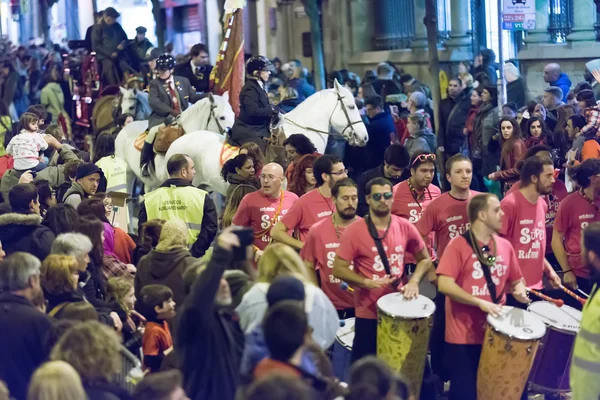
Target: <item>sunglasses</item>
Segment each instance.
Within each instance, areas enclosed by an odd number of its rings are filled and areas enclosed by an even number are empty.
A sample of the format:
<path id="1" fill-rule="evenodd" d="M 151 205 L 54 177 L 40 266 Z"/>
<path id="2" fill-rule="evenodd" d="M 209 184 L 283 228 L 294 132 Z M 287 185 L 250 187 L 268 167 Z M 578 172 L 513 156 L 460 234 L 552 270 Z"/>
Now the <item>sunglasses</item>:
<path id="1" fill-rule="evenodd" d="M 436 155 L 434 154 L 421 154 L 414 159 L 411 165 L 411 166 L 415 164 L 417 161 L 422 162 L 432 161 L 436 161 Z"/>
<path id="2" fill-rule="evenodd" d="M 391 192 L 387 192 L 383 193 L 378 193 L 372 194 L 370 195 L 372 199 L 373 199 L 376 201 L 380 201 L 382 198 L 382 196 L 384 200 L 388 200 L 392 199 L 393 195 L 393 193 Z"/>

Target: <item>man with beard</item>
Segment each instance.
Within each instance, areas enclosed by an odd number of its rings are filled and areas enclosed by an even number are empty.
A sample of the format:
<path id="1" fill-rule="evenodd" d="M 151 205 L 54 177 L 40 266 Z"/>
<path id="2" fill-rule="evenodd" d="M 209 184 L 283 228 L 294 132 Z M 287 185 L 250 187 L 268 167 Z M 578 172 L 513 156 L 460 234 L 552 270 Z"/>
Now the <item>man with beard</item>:
<path id="1" fill-rule="evenodd" d="M 377 302 L 382 296 L 401 290 L 407 299 L 415 298 L 419 293 L 419 283 L 432 267 L 430 257 L 423 240 L 414 226 L 405 219 L 391 214 L 393 196 L 391 183 L 386 178 L 376 178 L 367 183 L 366 189 L 367 199 L 370 209 L 368 216 L 350 225 L 341 236 L 333 267 L 333 276 L 354 287 L 356 312 L 355 335 L 352 352 L 352 362 L 365 356 L 376 353 L 377 320 Z M 412 255 L 418 264 L 409 282 L 402 287 L 402 277 L 404 273 L 405 258 L 408 254 Z M 354 269 L 350 268 L 353 263 Z"/>
<path id="2" fill-rule="evenodd" d="M 309 229 L 317 222 L 327 217 L 331 216 L 334 212 L 334 206 L 331 189 L 336 182 L 347 177 L 347 171 L 342 161 L 336 155 L 323 155 L 314 162 L 313 171 L 316 182 L 316 188 L 301 196 L 271 231 L 271 237 L 275 240 L 286 244 L 298 250 L 302 249 L 308 235 Z M 294 231 L 294 237 L 288 235 L 288 231 Z"/>
<path id="3" fill-rule="evenodd" d="M 448 374 L 451 381 L 449 400 L 477 400 L 476 386 L 478 365 L 484 338 L 486 313 L 498 317 L 502 311 L 502 305 L 506 302 L 505 293 L 512 293 L 514 299 L 524 303 L 529 301 L 516 254 L 509 241 L 498 236 L 502 226 L 504 213 L 496 196 L 492 194 L 477 194 L 469 201 L 468 210 L 470 229 L 453 240 L 446 247 L 437 269 L 439 290 L 447 296 L 445 314 L 446 318 L 445 337 L 446 345 L 445 354 L 448 358 L 448 365 L 453 365 Z"/>
<path id="4" fill-rule="evenodd" d="M 9 256 L 0 263 L 0 307 L 2 311 L 0 315 L 0 339 L 2 344 L 0 350 L 0 380 L 7 383 L 11 396 L 17 399 L 25 399 L 27 395 L 27 387 L 32 374 L 39 365 L 47 359 L 47 350 L 44 345 L 46 334 L 52 326 L 52 320 L 45 314 L 40 312 L 32 303 L 32 299 L 36 298 L 41 292 L 40 277 L 41 262 L 34 256 L 20 251 Z"/>
<path id="5" fill-rule="evenodd" d="M 580 329 L 575 342 L 570 373 L 571 399 L 578 400 L 597 399 L 600 395 L 600 381 L 597 376 L 600 368 L 600 356 L 598 352 L 598 343 L 597 339 L 600 335 L 600 296 L 598 296 L 598 286 L 600 274 L 600 223 L 592 223 L 583 230 L 581 254 L 582 263 L 592 272 L 594 284 L 593 289 L 583 311 Z"/>
<path id="6" fill-rule="evenodd" d="M 524 279 L 527 287 L 539 290 L 543 288 L 542 278 L 545 272 L 553 287 L 557 288 L 562 282 L 550 264 L 545 258 L 546 242 L 546 236 L 545 221 L 547 206 L 542 196 L 549 194 L 555 181 L 553 163 L 551 159 L 546 157 L 531 157 L 524 162 L 520 170 L 521 178 L 521 188 L 505 197 L 500 204 L 505 215 L 500 234 L 511 242 L 515 249 Z M 506 304 L 519 307 L 524 307 L 509 294 Z"/>
<path id="7" fill-rule="evenodd" d="M 566 197 L 559 207 L 556 217 L 552 239 L 552 246 L 555 255 L 564 273 L 564 284 L 574 290 L 580 289 L 588 294 L 591 288 L 590 276 L 592 271 L 584 264 L 581 254 L 581 234 L 583 229 L 590 224 L 600 221 L 600 159 L 588 159 L 569 172 L 577 183 L 580 189 Z M 571 297 L 564 297 L 565 303 L 580 309 L 582 305 Z"/>
<path id="8" fill-rule="evenodd" d="M 392 214 L 408 219 L 412 224 L 416 224 L 421 218 L 425 210 L 434 199 L 438 198 L 441 194 L 441 190 L 436 186 L 432 184 L 435 173 L 436 154 L 422 152 L 414 155 L 410 162 L 410 178 L 394 186 L 393 191 L 394 195 L 393 197 Z M 433 243 L 433 232 L 425 240 L 430 254 L 434 256 Z M 405 258 L 405 263 L 414 266 L 415 261 L 410 255 Z"/>
<path id="9" fill-rule="evenodd" d="M 338 246 L 339 247 L 340 237 L 349 225 L 350 225 L 360 218 L 356 216 L 358 197 L 357 186 L 349 177 L 335 183 L 332 190 L 336 212 L 329 217 L 318 222 L 310 228 L 305 244 L 300 255 L 309 269 L 317 271 L 321 288 L 333 303 L 341 319 L 354 317 L 354 297 L 351 291 L 342 289 L 340 280 L 333 275 L 333 263 Z"/>
<path id="10" fill-rule="evenodd" d="M 233 218 L 232 223 L 237 226 L 251 227 L 254 231 L 254 246 L 260 251 L 264 250 L 271 241 L 271 232 L 273 228 L 290 209 L 298 199 L 297 195 L 291 192 L 280 189 L 283 182 L 283 168 L 278 163 L 269 163 L 263 167 L 260 177 L 261 185 L 261 190 L 247 194 L 242 200 Z"/>
<path id="11" fill-rule="evenodd" d="M 239 380 L 240 363 L 244 344 L 244 338 L 236 316 L 230 309 L 232 297 L 229 285 L 223 276 L 224 272 L 236 262 L 234 255 L 243 254 L 239 236 L 235 234 L 235 228 L 228 228 L 217 237 L 213 254 L 206 268 L 201 267 L 191 272 L 197 274 L 190 293 L 178 315 L 176 323 L 174 347 L 176 352 L 180 370 L 183 372 L 185 393 L 193 400 L 233 400 Z"/>
<path id="12" fill-rule="evenodd" d="M 468 200 L 479 193 L 469 189 L 473 173 L 472 164 L 470 159 L 461 154 L 455 154 L 447 160 L 445 167 L 447 179 L 451 186 L 451 190 L 432 201 L 425 210 L 422 217 L 416 224 L 416 228 L 423 237 L 428 238 L 433 232 L 437 256 L 440 260 L 445 249 L 452 239 L 466 232 L 470 225 L 467 212 Z M 444 343 L 445 319 L 444 315 L 445 297 L 442 293 L 438 292 L 435 299 L 437 313 L 434 314 L 435 323 L 433 329 L 431 343 L 432 367 L 437 375 L 447 381 L 448 377 L 444 367 L 444 361 L 445 353 L 443 349 Z"/>

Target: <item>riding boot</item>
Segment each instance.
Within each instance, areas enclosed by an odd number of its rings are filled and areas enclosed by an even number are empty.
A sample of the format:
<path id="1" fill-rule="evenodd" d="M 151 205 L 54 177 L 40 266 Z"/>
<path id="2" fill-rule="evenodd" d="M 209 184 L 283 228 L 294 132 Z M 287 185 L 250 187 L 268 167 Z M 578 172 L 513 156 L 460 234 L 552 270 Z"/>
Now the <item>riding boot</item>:
<path id="1" fill-rule="evenodd" d="M 141 172 L 142 176 L 146 177 L 150 176 L 150 169 L 149 171 L 150 166 L 153 161 L 154 155 L 153 144 L 145 142 L 141 151 L 140 164 Z"/>

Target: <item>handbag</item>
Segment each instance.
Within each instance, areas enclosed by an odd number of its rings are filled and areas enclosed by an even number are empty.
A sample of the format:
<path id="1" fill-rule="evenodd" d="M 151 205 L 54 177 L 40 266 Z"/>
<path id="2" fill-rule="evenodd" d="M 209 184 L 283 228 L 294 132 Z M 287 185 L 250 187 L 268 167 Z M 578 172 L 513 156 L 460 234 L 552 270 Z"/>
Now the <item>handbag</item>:
<path id="1" fill-rule="evenodd" d="M 177 124 L 171 125 L 162 127 L 158 129 L 157 136 L 154 142 L 153 150 L 157 153 L 166 153 L 173 142 L 177 139 L 183 136 L 185 133 L 182 127 Z"/>

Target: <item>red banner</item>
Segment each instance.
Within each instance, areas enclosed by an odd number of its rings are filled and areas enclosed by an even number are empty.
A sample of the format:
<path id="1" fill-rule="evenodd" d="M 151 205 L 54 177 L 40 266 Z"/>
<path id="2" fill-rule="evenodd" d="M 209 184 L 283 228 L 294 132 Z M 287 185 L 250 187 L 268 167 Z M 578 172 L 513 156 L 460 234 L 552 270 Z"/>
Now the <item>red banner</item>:
<path id="1" fill-rule="evenodd" d="M 229 101 L 236 115 L 239 115 L 239 96 L 244 83 L 244 75 L 245 71 L 244 58 L 244 43 L 243 20 L 242 9 L 236 9 L 233 13 L 228 15 L 226 19 L 228 23 L 225 29 L 223 42 L 218 56 L 216 64 L 212 71 L 210 79 L 211 87 L 213 92 L 218 95 L 222 95 L 227 91 L 229 94 Z"/>

